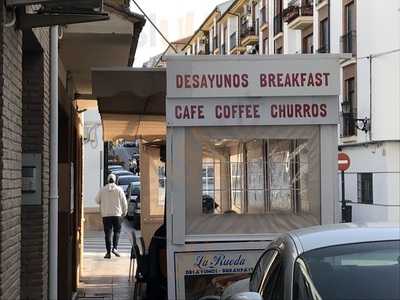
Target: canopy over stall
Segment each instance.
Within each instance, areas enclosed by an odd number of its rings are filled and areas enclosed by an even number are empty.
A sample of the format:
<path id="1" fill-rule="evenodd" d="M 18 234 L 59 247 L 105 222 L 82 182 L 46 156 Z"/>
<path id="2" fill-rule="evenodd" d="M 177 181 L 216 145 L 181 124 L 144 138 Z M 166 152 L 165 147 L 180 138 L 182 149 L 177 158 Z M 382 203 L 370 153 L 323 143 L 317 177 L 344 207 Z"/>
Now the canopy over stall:
<path id="1" fill-rule="evenodd" d="M 103 140 L 108 141 L 114 141 L 118 139 L 132 140 L 141 139 L 140 153 L 141 209 L 141 230 L 147 247 L 154 232 L 162 223 L 164 219 L 165 195 L 165 162 L 161 161 L 161 146 L 165 145 L 166 131 L 165 113 L 166 81 L 166 72 L 162 69 L 109 68 L 104 69 L 93 69 L 92 74 L 93 94 L 98 100 L 98 108 L 101 116 L 103 127 Z"/>
<path id="2" fill-rule="evenodd" d="M 93 95 L 98 99 L 98 106 L 101 116 L 103 124 L 104 140 L 109 141 L 121 138 L 128 139 L 135 139 L 140 138 L 146 141 L 164 140 L 166 133 L 165 116 L 166 72 L 162 69 L 145 69 L 123 68 L 106 68 L 92 70 Z"/>

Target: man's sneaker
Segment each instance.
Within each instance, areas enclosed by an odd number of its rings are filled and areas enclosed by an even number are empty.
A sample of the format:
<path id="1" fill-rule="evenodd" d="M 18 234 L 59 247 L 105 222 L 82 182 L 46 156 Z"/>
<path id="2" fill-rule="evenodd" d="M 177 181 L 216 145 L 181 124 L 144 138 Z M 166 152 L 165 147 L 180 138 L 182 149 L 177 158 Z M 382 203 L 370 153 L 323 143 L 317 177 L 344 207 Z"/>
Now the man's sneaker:
<path id="1" fill-rule="evenodd" d="M 118 249 L 113 249 L 112 252 L 116 257 L 120 257 L 120 255 L 118 251 L 116 250 Z"/>
<path id="2" fill-rule="evenodd" d="M 106 259 L 111 259 L 111 254 L 109 253 L 105 253 L 107 254 L 103 257 Z"/>

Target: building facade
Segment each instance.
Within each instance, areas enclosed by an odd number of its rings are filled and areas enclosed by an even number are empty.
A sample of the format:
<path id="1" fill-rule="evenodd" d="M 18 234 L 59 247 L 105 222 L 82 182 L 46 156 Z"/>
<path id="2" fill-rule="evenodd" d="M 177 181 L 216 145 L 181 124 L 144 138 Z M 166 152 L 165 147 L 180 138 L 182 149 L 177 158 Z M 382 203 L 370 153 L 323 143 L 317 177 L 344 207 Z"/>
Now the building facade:
<path id="1" fill-rule="evenodd" d="M 0 299 L 47 299 L 48 269 L 48 221 L 49 199 L 49 102 L 49 28 L 22 31 L 15 28 L 10 15 L 2 3 L 0 18 L 0 58 L 0 104 L 1 118 L 0 133 L 1 137 L 0 156 L 0 188 L 1 192 L 0 221 L 1 226 L 0 241 Z M 36 176 L 40 178 L 32 197 L 27 197 L 28 188 L 23 179 L 24 173 L 30 171 L 26 166 L 33 163 L 36 167 Z"/>
<path id="2" fill-rule="evenodd" d="M 90 69 L 106 61 L 108 66 L 123 65 L 132 65 L 139 35 L 144 24 L 144 17 L 131 14 L 127 2 L 110 0 L 104 2 L 104 8 L 112 20 L 121 20 L 124 32 L 117 32 L 112 26 L 120 26 L 114 21 L 87 28 L 93 36 L 80 35 L 76 26 L 60 27 L 58 43 L 60 53 L 56 60 L 59 68 L 58 79 L 58 122 L 57 126 L 59 138 L 58 149 L 58 161 L 50 157 L 50 118 L 51 108 L 50 93 L 52 89 L 50 82 L 51 57 L 49 25 L 66 22 L 59 10 L 53 18 L 43 18 L 37 12 L 38 7 L 20 1 L 18 9 L 3 1 L 0 6 L 0 175 L 0 299 L 49 299 L 50 277 L 58 283 L 58 299 L 72 299 L 77 292 L 81 265 L 83 226 L 82 202 L 83 186 L 83 155 L 84 133 L 82 111 L 76 95 L 86 93 L 81 91 L 84 84 L 90 83 Z M 52 274 L 50 268 L 50 204 L 58 201 L 58 222 L 56 226 L 58 235 L 57 270 Z M 94 59 L 79 64 L 80 69 L 74 75 L 73 70 L 77 70 L 71 63 L 86 54 Z M 59 181 L 58 196 L 50 196 L 50 183 Z M 50 166 L 57 163 L 58 175 L 50 179 Z M 86 36 L 84 46 L 76 47 Z M 108 61 L 103 58 L 116 57 Z M 82 78 L 83 70 L 87 76 Z"/>
<path id="3" fill-rule="evenodd" d="M 353 221 L 400 221 L 400 84 L 400 22 L 399 15 L 400 3 L 396 0 L 387 0 L 384 5 L 373 0 L 253 0 L 236 0 L 222 3 L 214 9 L 184 47 L 183 53 L 187 55 L 254 55 L 346 53 L 352 57 L 341 61 L 341 71 L 340 122 L 338 136 L 340 148 L 351 157 L 351 165 L 345 176 L 346 199 L 352 207 Z M 390 24 L 390 34 L 386 34 L 382 28 L 383 24 Z"/>

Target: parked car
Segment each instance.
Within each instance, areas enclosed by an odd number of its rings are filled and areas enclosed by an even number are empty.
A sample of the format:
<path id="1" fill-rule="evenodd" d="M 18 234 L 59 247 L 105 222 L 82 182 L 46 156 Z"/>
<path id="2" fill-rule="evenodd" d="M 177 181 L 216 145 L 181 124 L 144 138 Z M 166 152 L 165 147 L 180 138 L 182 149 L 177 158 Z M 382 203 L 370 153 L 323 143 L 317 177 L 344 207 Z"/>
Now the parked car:
<path id="1" fill-rule="evenodd" d="M 136 230 L 140 230 L 140 220 L 141 208 L 140 203 L 140 182 L 131 182 L 128 187 L 127 192 L 128 208 L 127 219 L 132 222 L 133 226 Z"/>
<path id="2" fill-rule="evenodd" d="M 117 181 L 119 177 L 124 176 L 131 176 L 135 175 L 131 172 L 123 169 L 121 170 L 112 171 L 113 174 L 116 175 Z"/>
<path id="3" fill-rule="evenodd" d="M 131 182 L 128 187 L 126 192 L 127 200 L 132 200 L 140 202 L 140 177 L 138 181 Z"/>
<path id="4" fill-rule="evenodd" d="M 117 180 L 116 184 L 121 187 L 122 187 L 126 195 L 128 187 L 130 183 L 135 182 L 140 182 L 140 178 L 139 176 L 131 175 L 121 175 L 117 177 Z"/>
<path id="5" fill-rule="evenodd" d="M 137 147 L 137 146 L 136 142 L 125 142 L 123 145 L 124 147 L 129 148 L 133 148 Z"/>
<path id="6" fill-rule="evenodd" d="M 235 283 L 226 289 L 221 297 L 221 300 L 333 300 L 356 299 L 370 300 L 382 299 L 389 300 L 400 299 L 400 225 L 371 224 L 363 226 L 350 223 L 315 227 L 290 232 L 271 243 L 259 260 L 250 278 Z"/>
<path id="7" fill-rule="evenodd" d="M 122 171 L 124 170 L 122 166 L 120 165 L 109 165 L 108 168 L 108 174 L 109 174 L 116 171 Z"/>

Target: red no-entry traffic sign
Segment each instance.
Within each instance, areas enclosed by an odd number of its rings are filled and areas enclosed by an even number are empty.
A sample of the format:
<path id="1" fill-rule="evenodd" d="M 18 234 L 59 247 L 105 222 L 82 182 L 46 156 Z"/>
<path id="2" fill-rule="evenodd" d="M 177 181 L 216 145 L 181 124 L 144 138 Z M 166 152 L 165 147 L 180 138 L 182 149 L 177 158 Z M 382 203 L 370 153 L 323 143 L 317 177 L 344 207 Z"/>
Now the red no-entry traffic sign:
<path id="1" fill-rule="evenodd" d="M 350 157 L 345 153 L 339 153 L 338 156 L 338 167 L 339 171 L 346 171 L 350 166 Z"/>

